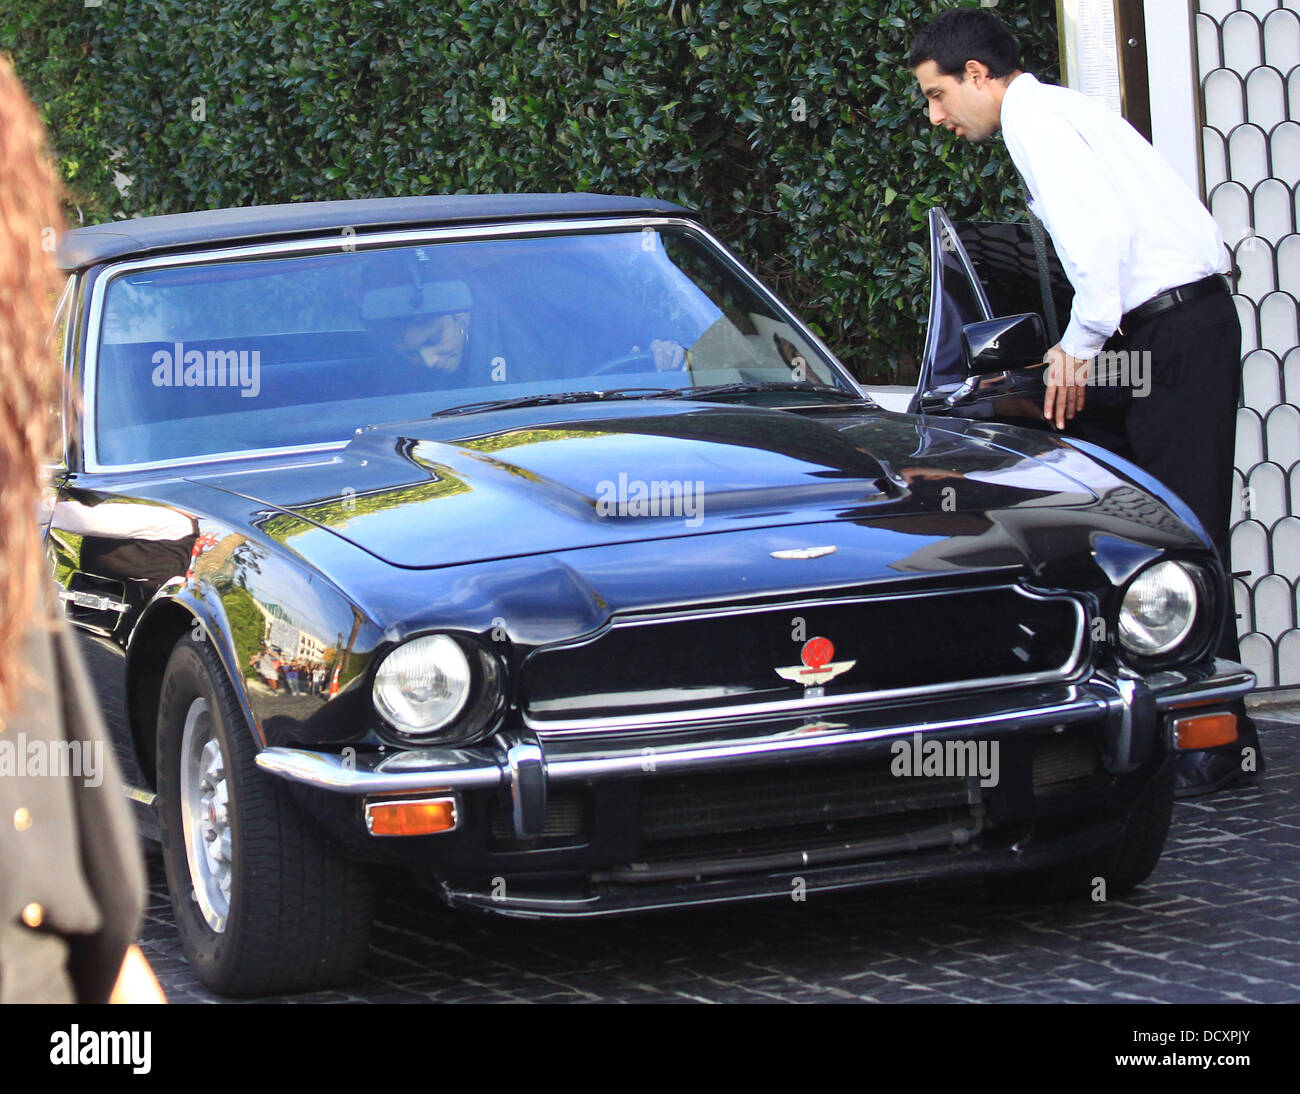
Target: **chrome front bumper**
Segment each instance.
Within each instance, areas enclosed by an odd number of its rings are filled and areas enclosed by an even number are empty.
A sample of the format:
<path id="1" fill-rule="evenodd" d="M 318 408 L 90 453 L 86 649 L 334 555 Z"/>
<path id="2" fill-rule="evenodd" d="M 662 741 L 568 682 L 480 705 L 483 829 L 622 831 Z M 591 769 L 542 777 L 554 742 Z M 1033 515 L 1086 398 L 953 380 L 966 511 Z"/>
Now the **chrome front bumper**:
<path id="1" fill-rule="evenodd" d="M 824 717 L 704 722 L 655 733 L 631 732 L 549 738 L 522 732 L 474 748 L 406 750 L 387 756 L 349 759 L 334 753 L 272 747 L 257 754 L 257 765 L 274 776 L 340 795 L 428 794 L 491 790 L 509 792 L 515 830 L 521 838 L 540 834 L 545 819 L 547 786 L 665 772 L 680 773 L 778 763 L 822 760 L 872 750 L 880 740 L 919 732 L 986 737 L 1021 728 L 1052 727 L 1105 720 L 1105 767 L 1116 774 L 1134 770 L 1150 758 L 1162 733 L 1166 750 L 1175 748 L 1166 713 L 1239 699 L 1255 686 L 1254 674 L 1235 662 L 1219 660 L 1210 668 L 1156 673 L 1146 677 L 1115 678 L 1099 672 L 1082 683 L 979 693 L 917 705 L 848 705 L 824 712 Z"/>

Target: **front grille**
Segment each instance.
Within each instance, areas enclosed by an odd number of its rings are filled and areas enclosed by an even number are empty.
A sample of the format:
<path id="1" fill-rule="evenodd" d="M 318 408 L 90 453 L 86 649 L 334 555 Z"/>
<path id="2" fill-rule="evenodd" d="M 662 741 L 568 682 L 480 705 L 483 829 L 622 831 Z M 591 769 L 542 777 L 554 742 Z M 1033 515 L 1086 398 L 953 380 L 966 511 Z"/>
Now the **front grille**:
<path id="1" fill-rule="evenodd" d="M 889 760 L 867 763 L 806 766 L 640 780 L 640 843 L 637 861 L 593 873 L 595 881 L 642 883 L 673 879 L 719 877 L 753 871 L 820 865 L 837 861 L 855 861 L 969 846 L 988 825 L 978 782 L 954 777 L 899 777 L 891 773 Z"/>
<path id="2" fill-rule="evenodd" d="M 666 779 L 657 777 L 641 780 L 641 847 L 689 837 L 817 825 L 826 828 L 844 821 L 922 812 L 967 804 L 971 798 L 964 778 L 894 776 L 885 760 L 871 765 L 793 766 L 785 769 L 705 775 Z"/>
<path id="3" fill-rule="evenodd" d="M 796 765 L 786 768 L 641 780 L 640 857 L 647 861 L 719 855 L 748 856 L 780 850 L 887 837 L 970 819 L 972 805 L 980 803 L 979 786 L 959 777 L 895 777 L 887 760 L 868 764 Z"/>
<path id="4" fill-rule="evenodd" d="M 547 807 L 542 833 L 538 839 L 520 840 L 516 835 L 508 807 L 498 797 L 491 800 L 488 812 L 488 827 L 493 850 L 511 850 L 517 847 L 556 846 L 569 846 L 585 843 L 590 826 L 591 802 L 589 792 L 552 790 L 547 794 Z"/>
<path id="5" fill-rule="evenodd" d="M 900 816 L 861 818 L 823 825 L 808 825 L 772 830 L 690 837 L 643 845 L 639 864 L 651 866 L 674 862 L 683 864 L 682 876 L 690 876 L 703 861 L 722 866 L 708 871 L 714 874 L 745 870 L 747 861 L 788 852 L 810 852 L 853 845 L 895 842 L 889 849 L 865 853 L 857 857 L 872 858 L 887 854 L 910 853 L 939 843 L 934 840 L 923 843 L 907 839 L 943 827 L 949 835 L 943 845 L 954 846 L 965 842 L 957 833 L 964 832 L 973 835 L 987 827 L 982 806 L 976 804 L 921 811 Z"/>
<path id="6" fill-rule="evenodd" d="M 1100 770 L 1100 759 L 1096 743 L 1086 732 L 1076 731 L 1071 733 L 1035 739 L 1032 757 L 1032 780 L 1035 794 L 1041 794 L 1067 784 L 1090 778 Z"/>
<path id="7" fill-rule="evenodd" d="M 844 668 L 814 696 L 820 705 L 843 699 L 906 696 L 934 691 L 1058 680 L 1073 672 L 1084 644 L 1085 614 L 1081 605 L 1070 597 L 1033 594 L 1013 585 L 996 588 L 886 595 L 848 600 L 827 600 L 620 619 L 588 641 L 538 651 L 524 665 L 521 681 L 526 715 L 539 731 L 595 728 L 620 721 L 671 721 L 780 707 L 785 702 L 809 699 L 802 676 L 804 642 L 817 636 L 832 643 L 831 664 Z M 797 679 L 784 678 L 777 669 L 790 670 Z"/>

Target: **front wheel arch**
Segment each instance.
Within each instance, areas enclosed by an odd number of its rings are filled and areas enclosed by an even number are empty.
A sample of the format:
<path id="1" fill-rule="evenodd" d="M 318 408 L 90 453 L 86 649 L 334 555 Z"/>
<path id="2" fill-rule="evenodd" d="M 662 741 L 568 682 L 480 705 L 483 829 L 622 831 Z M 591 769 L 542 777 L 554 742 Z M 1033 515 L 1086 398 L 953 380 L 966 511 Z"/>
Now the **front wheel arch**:
<path id="1" fill-rule="evenodd" d="M 188 635 L 202 633 L 218 644 L 216 649 L 259 748 L 262 744 L 241 675 L 230 671 L 233 662 L 225 645 L 225 630 L 201 602 L 191 598 L 171 597 L 150 605 L 135 626 L 128 644 L 125 669 L 125 695 L 127 722 L 140 770 L 152 790 L 156 788 L 156 720 L 164 670 L 173 648 Z"/>

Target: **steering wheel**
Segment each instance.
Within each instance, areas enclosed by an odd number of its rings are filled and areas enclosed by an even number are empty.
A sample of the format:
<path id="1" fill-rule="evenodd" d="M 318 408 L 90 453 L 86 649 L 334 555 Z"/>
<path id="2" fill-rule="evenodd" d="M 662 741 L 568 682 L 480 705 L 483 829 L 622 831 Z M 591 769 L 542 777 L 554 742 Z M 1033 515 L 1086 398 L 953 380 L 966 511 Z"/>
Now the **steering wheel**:
<path id="1" fill-rule="evenodd" d="M 653 352 L 645 350 L 623 354 L 610 359 L 591 371 L 589 375 L 593 376 L 617 373 L 653 372 L 657 371 Z"/>

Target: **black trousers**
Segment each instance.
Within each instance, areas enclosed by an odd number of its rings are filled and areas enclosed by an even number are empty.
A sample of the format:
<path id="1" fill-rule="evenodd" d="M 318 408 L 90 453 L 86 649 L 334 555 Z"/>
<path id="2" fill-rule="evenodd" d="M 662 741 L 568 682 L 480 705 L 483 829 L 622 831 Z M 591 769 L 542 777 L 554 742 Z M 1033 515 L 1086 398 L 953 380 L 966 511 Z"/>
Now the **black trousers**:
<path id="1" fill-rule="evenodd" d="M 1229 578 L 1226 590 L 1228 608 L 1217 651 L 1219 657 L 1238 662 L 1240 657 L 1230 575 L 1229 531 L 1235 448 L 1236 409 L 1241 390 L 1240 325 L 1231 297 L 1224 292 L 1189 302 L 1114 336 L 1106 345 L 1106 350 L 1127 351 L 1128 391 L 1089 387 L 1086 398 L 1101 392 L 1092 409 L 1076 417 L 1078 434 L 1123 456 L 1170 487 L 1193 511 L 1212 541 Z M 1263 760 L 1257 729 L 1246 713 L 1244 701 L 1238 700 L 1229 707 L 1238 717 L 1238 741 L 1203 752 L 1181 752 L 1178 763 L 1179 786 L 1194 786 L 1221 761 L 1262 772 Z"/>
<path id="2" fill-rule="evenodd" d="M 1236 411 L 1241 389 L 1240 325 L 1231 297 L 1224 292 L 1187 303 L 1114 336 L 1104 348 L 1127 353 L 1128 392 L 1117 393 L 1102 387 L 1089 387 L 1075 433 L 1125 457 L 1169 486 L 1197 516 L 1212 540 L 1226 571 L 1230 575 L 1229 528 L 1232 497 Z M 1219 647 L 1219 656 L 1239 661 L 1239 648 L 1230 597 L 1228 618 Z"/>

